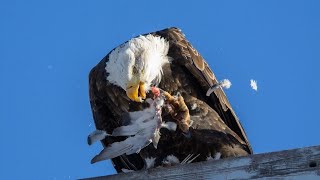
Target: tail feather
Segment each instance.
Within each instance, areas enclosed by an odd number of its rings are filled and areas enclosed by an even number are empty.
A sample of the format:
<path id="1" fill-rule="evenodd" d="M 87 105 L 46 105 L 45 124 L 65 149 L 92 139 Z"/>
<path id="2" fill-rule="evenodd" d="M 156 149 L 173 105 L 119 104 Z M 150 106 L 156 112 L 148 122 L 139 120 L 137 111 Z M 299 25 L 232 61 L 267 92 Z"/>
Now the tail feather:
<path id="1" fill-rule="evenodd" d="M 151 143 L 151 141 L 145 142 L 145 138 L 138 135 L 135 136 L 131 137 L 130 137 L 123 141 L 119 142 L 115 142 L 110 145 L 111 146 L 106 147 L 96 156 L 92 159 L 91 163 L 93 163 L 104 160 L 114 158 L 121 155 L 125 154 L 128 155 L 139 152 L 141 149 L 145 147 Z"/>
<path id="2" fill-rule="evenodd" d="M 109 146 L 103 149 L 99 154 L 94 157 L 91 161 L 92 164 L 103 160 L 114 158 L 123 154 L 124 154 L 133 147 L 133 145 L 120 142 L 116 142 L 116 143 L 111 144 L 111 146 Z"/>

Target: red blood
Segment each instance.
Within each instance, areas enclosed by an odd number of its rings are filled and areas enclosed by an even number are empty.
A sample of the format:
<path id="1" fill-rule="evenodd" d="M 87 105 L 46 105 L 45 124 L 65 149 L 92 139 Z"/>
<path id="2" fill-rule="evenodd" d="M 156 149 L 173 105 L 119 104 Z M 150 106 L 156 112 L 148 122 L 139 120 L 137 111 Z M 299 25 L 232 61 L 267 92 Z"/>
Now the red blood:
<path id="1" fill-rule="evenodd" d="M 156 98 L 157 97 L 160 96 L 160 89 L 156 87 L 152 87 L 152 92 Z"/>

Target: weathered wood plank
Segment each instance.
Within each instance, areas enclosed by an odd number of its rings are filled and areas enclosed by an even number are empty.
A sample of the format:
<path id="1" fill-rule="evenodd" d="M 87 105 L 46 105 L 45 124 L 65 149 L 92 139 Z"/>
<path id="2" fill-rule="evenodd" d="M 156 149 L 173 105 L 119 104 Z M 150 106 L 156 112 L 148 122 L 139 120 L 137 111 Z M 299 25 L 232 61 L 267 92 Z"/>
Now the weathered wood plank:
<path id="1" fill-rule="evenodd" d="M 315 146 L 304 148 L 261 154 L 257 154 L 245 157 L 234 158 L 210 161 L 177 166 L 151 169 L 128 173 L 124 173 L 94 178 L 89 178 L 89 180 L 102 180 L 125 179 L 131 180 L 144 179 L 190 179 L 194 180 L 199 179 L 304 179 L 302 180 L 311 179 L 320 179 L 320 146 Z"/>

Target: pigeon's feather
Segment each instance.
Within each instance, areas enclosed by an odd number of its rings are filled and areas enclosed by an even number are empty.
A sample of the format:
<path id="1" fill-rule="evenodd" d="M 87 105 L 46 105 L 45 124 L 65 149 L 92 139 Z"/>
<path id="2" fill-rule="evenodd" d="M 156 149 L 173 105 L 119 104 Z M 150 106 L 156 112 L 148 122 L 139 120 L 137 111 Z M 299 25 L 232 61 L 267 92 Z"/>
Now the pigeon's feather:
<path id="1" fill-rule="evenodd" d="M 87 141 L 89 145 L 91 145 L 97 141 L 101 141 L 102 140 L 107 136 L 110 135 L 105 132 L 107 131 L 100 130 L 96 130 L 94 131 L 88 136 Z"/>

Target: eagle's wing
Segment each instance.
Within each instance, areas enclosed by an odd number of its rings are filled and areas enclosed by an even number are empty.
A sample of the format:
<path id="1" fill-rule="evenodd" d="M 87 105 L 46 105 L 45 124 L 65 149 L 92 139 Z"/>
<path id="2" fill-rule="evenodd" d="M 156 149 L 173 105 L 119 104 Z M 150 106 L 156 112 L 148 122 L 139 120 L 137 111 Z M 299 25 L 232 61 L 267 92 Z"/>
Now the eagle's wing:
<path id="1" fill-rule="evenodd" d="M 210 68 L 207 63 L 202 57 L 192 46 L 186 39 L 184 35 L 179 28 L 169 28 L 161 31 L 155 32 L 154 34 L 161 36 L 168 40 L 170 44 L 170 49 L 168 55 L 173 58 L 173 61 L 177 61 L 175 63 L 185 66 L 188 71 L 193 75 L 201 86 L 204 92 L 205 92 L 212 86 L 218 83 L 218 81 Z M 210 95 L 208 104 L 215 110 L 230 129 L 231 129 L 247 144 L 251 154 L 252 154 L 252 149 L 245 133 L 240 122 L 230 104 L 223 90 L 219 88 Z"/>
<path id="2" fill-rule="evenodd" d="M 122 115 L 129 111 L 134 111 L 143 109 L 143 104 L 139 103 L 130 102 L 124 90 L 116 86 L 111 84 L 106 80 L 107 74 L 105 70 L 106 63 L 109 59 L 109 53 L 91 71 L 89 77 L 89 88 L 90 102 L 96 127 L 99 130 L 104 130 L 108 133 L 111 134 L 114 129 L 122 125 Z M 218 82 L 213 73 L 206 62 L 185 38 L 179 29 L 175 28 L 170 28 L 152 33 L 163 37 L 169 41 L 170 45 L 169 56 L 173 58 L 174 63 L 179 64 L 185 68 L 186 73 L 192 74 L 192 75 L 200 85 L 204 93 L 213 85 Z M 240 137 L 247 145 L 252 154 L 252 150 L 248 141 L 245 133 L 239 121 L 225 95 L 222 89 L 218 89 L 206 99 L 206 103 L 210 105 L 219 115 L 226 125 Z M 133 154 L 131 155 L 122 155 L 112 159 L 115 169 L 120 173 L 122 169 L 137 170 L 142 169 L 144 165 L 144 161 L 139 154 Z M 117 137 L 107 137 L 102 142 L 104 146 L 107 146 L 114 142 L 123 141 L 125 138 Z"/>
<path id="3" fill-rule="evenodd" d="M 121 115 L 125 114 L 128 110 L 130 105 L 129 100 L 124 91 L 120 88 L 116 86 L 109 83 L 106 79 L 107 75 L 105 70 L 105 66 L 108 59 L 109 55 L 107 55 L 90 71 L 89 78 L 89 94 L 91 107 L 96 129 L 105 131 L 111 135 L 114 129 L 122 125 L 120 121 Z M 112 159 L 113 164 L 118 173 L 123 169 L 134 170 L 139 170 L 144 166 L 144 162 L 138 154 L 133 154 L 131 155 L 122 155 L 118 157 Z M 121 141 L 125 139 L 118 137 L 108 137 L 101 141 L 105 147 L 116 141 Z"/>

